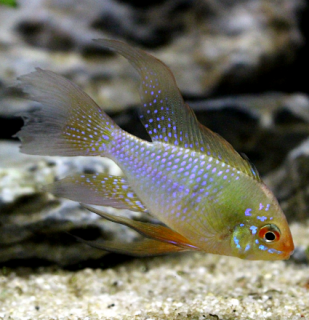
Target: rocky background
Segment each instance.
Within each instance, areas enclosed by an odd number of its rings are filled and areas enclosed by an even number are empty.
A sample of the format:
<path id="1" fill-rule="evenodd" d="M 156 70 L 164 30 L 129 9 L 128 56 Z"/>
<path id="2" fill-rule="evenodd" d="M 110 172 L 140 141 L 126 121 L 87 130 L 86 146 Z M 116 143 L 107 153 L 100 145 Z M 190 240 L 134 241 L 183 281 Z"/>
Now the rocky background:
<path id="1" fill-rule="evenodd" d="M 81 172 L 106 172 L 119 175 L 120 169 L 109 160 L 92 158 L 36 157 L 19 154 L 18 141 L 12 137 L 22 126 L 21 113 L 36 109 L 36 105 L 22 98 L 22 94 L 13 86 L 18 76 L 33 71 L 35 67 L 52 70 L 63 75 L 79 85 L 125 130 L 144 139 L 149 139 L 138 119 L 136 111 L 139 103 L 137 74 L 126 61 L 94 43 L 91 39 L 100 38 L 121 39 L 150 52 L 170 66 L 185 99 L 194 110 L 201 122 L 224 137 L 240 152 L 244 152 L 256 166 L 264 179 L 277 196 L 290 222 L 304 226 L 308 223 L 309 191 L 309 89 L 307 79 L 308 71 L 308 3 L 304 0 L 233 0 L 161 0 L 144 2 L 132 0 L 21 0 L 15 9 L 0 4 L 0 263 L 4 268 L 25 265 L 33 267 L 52 264 L 73 269 L 89 266 L 111 267 L 128 258 L 102 252 L 79 243 L 65 232 L 70 232 L 90 240 L 99 238 L 132 241 L 138 237 L 133 231 L 103 220 L 71 201 L 56 198 L 40 190 L 42 186 L 72 173 Z M 306 236 L 295 243 L 297 247 L 291 263 L 307 263 L 309 254 L 308 228 L 298 233 Z M 141 218 L 137 213 L 104 208 L 109 212 Z"/>

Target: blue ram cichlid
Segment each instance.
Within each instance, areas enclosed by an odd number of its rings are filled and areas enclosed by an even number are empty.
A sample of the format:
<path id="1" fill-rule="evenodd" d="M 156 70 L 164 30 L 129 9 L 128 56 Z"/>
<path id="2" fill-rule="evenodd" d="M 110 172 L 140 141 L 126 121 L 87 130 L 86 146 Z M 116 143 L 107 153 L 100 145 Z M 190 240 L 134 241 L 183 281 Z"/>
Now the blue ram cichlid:
<path id="1" fill-rule="evenodd" d="M 148 54 L 119 41 L 107 40 L 96 40 L 103 46 L 117 52 L 127 59 L 139 73 L 142 80 L 140 90 L 141 99 L 140 118 L 153 142 L 147 142 L 129 134 L 117 126 L 90 97 L 74 84 L 53 72 L 41 70 L 20 77 L 21 87 L 28 94 L 29 98 L 42 104 L 42 108 L 26 117 L 25 125 L 17 135 L 22 142 L 21 151 L 29 154 L 71 156 L 101 156 L 111 158 L 123 171 L 126 178 L 101 174 L 72 176 L 55 183 L 49 189 L 57 195 L 84 203 L 122 208 L 149 213 L 161 221 L 165 226 L 135 221 L 123 217 L 113 216 L 90 207 L 86 207 L 107 219 L 130 227 L 144 235 L 144 240 L 132 243 L 123 243 L 104 241 L 87 243 L 107 250 L 136 255 L 149 255 L 192 250 L 251 259 L 275 260 L 288 258 L 294 249 L 292 237 L 285 217 L 275 197 L 262 181 L 254 167 L 245 159 L 239 155 L 227 141 L 198 122 L 192 110 L 184 102 L 171 71 L 165 64 Z"/>

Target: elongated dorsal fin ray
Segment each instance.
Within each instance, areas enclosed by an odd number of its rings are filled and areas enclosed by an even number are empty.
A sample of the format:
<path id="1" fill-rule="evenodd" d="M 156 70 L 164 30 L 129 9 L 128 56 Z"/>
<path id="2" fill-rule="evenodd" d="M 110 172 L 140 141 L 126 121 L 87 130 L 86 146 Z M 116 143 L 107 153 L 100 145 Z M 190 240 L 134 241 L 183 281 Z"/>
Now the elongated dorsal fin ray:
<path id="1" fill-rule="evenodd" d="M 123 177 L 108 175 L 101 173 L 97 173 L 95 174 L 77 174 L 63 179 L 45 187 L 45 190 L 54 194 L 59 197 L 67 198 L 76 201 L 95 205 L 110 206 L 119 209 L 126 209 L 141 212 L 149 212 L 145 206 L 135 193 L 128 183 Z"/>
<path id="2" fill-rule="evenodd" d="M 226 140 L 200 124 L 191 108 L 184 102 L 173 75 L 170 69 L 162 62 L 144 51 L 134 48 L 120 41 L 100 39 L 95 41 L 112 50 L 120 54 L 128 60 L 138 72 L 141 78 L 140 94 L 142 103 L 140 110 L 140 118 L 152 140 L 170 144 L 206 154 L 227 164 L 248 175 L 254 179 L 260 181 L 259 177 L 254 169 L 247 160 L 243 159 Z"/>

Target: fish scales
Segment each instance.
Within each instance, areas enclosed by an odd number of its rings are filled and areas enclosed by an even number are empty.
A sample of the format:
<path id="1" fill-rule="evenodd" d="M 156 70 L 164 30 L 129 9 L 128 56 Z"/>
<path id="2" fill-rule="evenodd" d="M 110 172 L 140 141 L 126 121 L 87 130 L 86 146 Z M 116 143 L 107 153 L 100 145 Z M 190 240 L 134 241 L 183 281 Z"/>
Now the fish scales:
<path id="1" fill-rule="evenodd" d="M 116 223 L 121 223 L 132 228 L 148 238 L 138 243 L 129 244 L 104 242 L 88 244 L 108 250 L 136 255 L 160 254 L 188 250 L 196 250 L 248 259 L 285 259 L 289 257 L 294 247 L 290 230 L 285 217 L 275 197 L 262 181 L 256 170 L 245 157 L 241 157 L 227 141 L 198 122 L 192 110 L 184 102 L 172 73 L 164 63 L 141 50 L 133 48 L 123 42 L 110 40 L 97 40 L 104 46 L 124 56 L 138 72 L 141 78 L 140 94 L 141 98 L 140 118 L 153 142 L 145 141 L 131 135 L 121 129 L 96 105 L 94 101 L 71 82 L 49 71 L 38 70 L 20 78 L 22 89 L 29 94 L 29 98 L 42 103 L 42 109 L 26 118 L 25 125 L 17 135 L 22 141 L 22 151 L 30 154 L 102 156 L 109 157 L 121 167 L 125 177 L 113 177 L 102 174 L 73 176 L 58 182 L 47 188 L 57 195 L 85 203 L 112 206 L 150 213 L 166 226 L 147 224 L 109 215 L 91 207 L 87 208 Z"/>
<path id="2" fill-rule="evenodd" d="M 199 247 L 207 249 L 211 246 L 215 253 L 224 252 L 226 244 L 223 240 L 230 231 L 227 227 L 232 216 L 235 223 L 242 224 L 247 208 L 254 205 L 259 206 L 263 193 L 255 195 L 255 202 L 248 196 L 248 188 L 256 186 L 256 182 L 239 171 L 223 162 L 201 153 L 165 144 L 153 144 L 142 141 L 121 131 L 122 139 L 118 139 L 112 150 L 111 158 L 122 168 L 130 184 L 143 202 L 153 215 L 176 231 L 190 239 L 193 244 L 199 243 Z M 234 198 L 237 194 L 243 195 L 231 201 L 230 196 L 231 192 Z M 179 221 L 185 222 L 179 225 Z M 226 214 L 227 210 L 231 214 Z M 267 204 L 263 205 L 266 209 Z"/>

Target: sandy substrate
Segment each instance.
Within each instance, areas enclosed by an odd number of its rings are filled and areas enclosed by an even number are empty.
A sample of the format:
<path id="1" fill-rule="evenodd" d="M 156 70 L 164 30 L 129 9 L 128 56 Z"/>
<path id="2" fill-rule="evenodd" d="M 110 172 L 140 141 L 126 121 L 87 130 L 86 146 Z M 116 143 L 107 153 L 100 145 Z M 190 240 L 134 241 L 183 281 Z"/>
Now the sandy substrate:
<path id="1" fill-rule="evenodd" d="M 0 276 L 0 319 L 105 319 L 221 319 L 309 319 L 309 266 L 305 264 L 296 264 L 292 261 L 287 262 L 279 261 L 275 262 L 245 261 L 234 258 L 194 253 L 174 256 L 159 257 L 148 259 L 136 259 L 122 264 L 112 269 L 86 269 L 75 272 L 52 268 L 41 268 L 35 271 L 23 268 L 8 271 Z M 292 229 L 296 244 L 309 246 L 309 225 L 294 225 Z"/>

